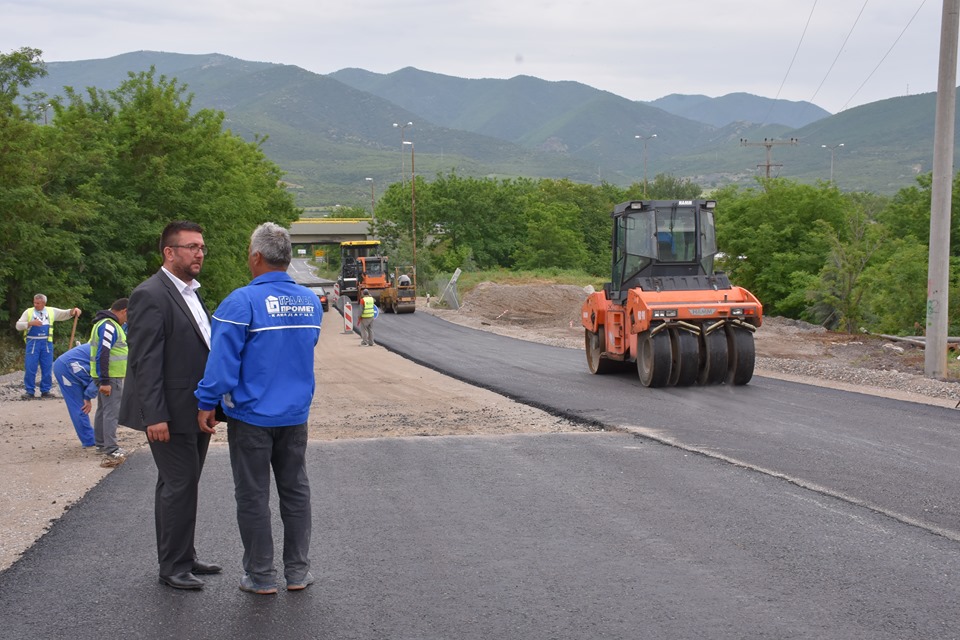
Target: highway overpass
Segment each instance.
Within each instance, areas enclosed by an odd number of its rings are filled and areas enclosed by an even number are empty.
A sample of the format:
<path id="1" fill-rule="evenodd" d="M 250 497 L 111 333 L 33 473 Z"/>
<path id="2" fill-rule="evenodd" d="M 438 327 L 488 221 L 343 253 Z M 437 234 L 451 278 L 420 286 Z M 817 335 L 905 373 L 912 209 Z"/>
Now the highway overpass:
<path id="1" fill-rule="evenodd" d="M 345 241 L 370 239 L 370 224 L 373 218 L 303 218 L 292 223 L 290 229 L 292 245 L 337 244 Z"/>

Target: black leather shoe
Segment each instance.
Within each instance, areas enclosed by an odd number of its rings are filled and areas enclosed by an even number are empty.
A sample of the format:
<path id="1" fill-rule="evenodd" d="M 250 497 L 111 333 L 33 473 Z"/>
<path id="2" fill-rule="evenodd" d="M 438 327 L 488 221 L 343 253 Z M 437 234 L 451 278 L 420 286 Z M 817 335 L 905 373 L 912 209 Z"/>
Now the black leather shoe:
<path id="1" fill-rule="evenodd" d="M 159 575 L 159 581 L 173 588 L 179 589 L 198 590 L 203 588 L 205 583 L 189 571 L 167 576 Z"/>
<path id="2" fill-rule="evenodd" d="M 222 571 L 222 567 L 212 563 L 205 563 L 198 560 L 194 560 L 192 568 L 192 574 L 203 575 L 217 574 Z"/>

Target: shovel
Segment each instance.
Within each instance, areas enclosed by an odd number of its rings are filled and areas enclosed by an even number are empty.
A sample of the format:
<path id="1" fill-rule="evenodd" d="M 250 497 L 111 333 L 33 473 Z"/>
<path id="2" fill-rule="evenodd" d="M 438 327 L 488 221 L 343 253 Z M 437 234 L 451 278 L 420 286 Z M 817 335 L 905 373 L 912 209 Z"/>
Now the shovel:
<path id="1" fill-rule="evenodd" d="M 74 319 L 70 337 L 69 344 L 71 348 L 75 346 L 74 341 L 76 329 L 79 317 L 79 315 L 75 316 L 74 315 Z"/>

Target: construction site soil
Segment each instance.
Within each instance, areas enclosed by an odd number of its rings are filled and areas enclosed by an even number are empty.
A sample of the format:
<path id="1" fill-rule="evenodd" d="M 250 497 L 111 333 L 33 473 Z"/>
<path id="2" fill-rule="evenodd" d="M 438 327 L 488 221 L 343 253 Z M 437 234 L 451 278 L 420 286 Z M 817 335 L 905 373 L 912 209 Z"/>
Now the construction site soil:
<path id="1" fill-rule="evenodd" d="M 342 332 L 342 321 L 336 312 L 326 313 L 316 360 L 317 390 L 309 424 L 310 439 L 319 441 L 335 439 L 576 431 L 585 427 L 423 368 L 381 348 L 359 348 L 359 336 Z M 11 565 L 64 512 L 112 469 L 100 467 L 100 457 L 80 447 L 62 399 L 22 400 L 22 372 L 0 377 L 0 473 L 4 477 L 0 498 L 0 571 Z M 756 334 L 757 374 L 894 398 L 954 407 L 960 397 L 960 385 L 953 381 L 923 378 L 923 348 L 870 335 L 829 332 L 815 325 L 779 318 L 766 318 Z M 452 322 L 521 339 L 574 349 L 584 348 L 579 308 L 590 291 L 580 287 L 542 282 L 522 285 L 480 284 L 463 297 L 459 310 L 429 306 L 420 298 L 417 313 L 430 313 Z M 149 455 L 143 434 L 120 427 L 120 445 L 134 456 Z M 212 446 L 225 446 L 225 429 L 220 429 Z M 338 398 L 335 411 L 327 402 L 330 397 Z M 371 387 L 377 389 L 377 400 L 369 396 Z"/>

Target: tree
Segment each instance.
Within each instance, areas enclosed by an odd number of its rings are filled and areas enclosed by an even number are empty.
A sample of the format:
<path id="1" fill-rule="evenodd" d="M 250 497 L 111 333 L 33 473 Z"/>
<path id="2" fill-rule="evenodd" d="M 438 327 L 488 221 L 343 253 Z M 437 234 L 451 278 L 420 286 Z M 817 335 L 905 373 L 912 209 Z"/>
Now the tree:
<path id="1" fill-rule="evenodd" d="M 261 222 L 272 221 L 285 226 L 299 217 L 291 196 L 280 186 L 281 171 L 265 157 L 260 147 L 263 141 L 247 142 L 223 129 L 224 113 L 206 109 L 193 112 L 185 86 L 151 71 L 132 75 L 113 92 L 88 90 L 86 96 L 69 91 L 69 103 L 57 117 L 75 145 L 82 140 L 91 151 L 87 165 L 75 168 L 84 176 L 79 185 L 62 185 L 91 196 L 98 204 L 97 217 L 81 236 L 80 243 L 86 258 L 84 265 L 96 287 L 96 298 L 110 299 L 130 290 L 160 265 L 158 241 L 162 228 L 173 219 L 190 219 L 202 225 L 211 251 L 205 265 L 204 288 L 208 300 L 214 304 L 247 280 L 246 253 L 250 232 Z"/>
<path id="2" fill-rule="evenodd" d="M 210 110 L 193 111 L 183 85 L 151 72 L 131 75 L 116 91 L 105 92 L 92 88 L 83 93 L 67 90 L 65 102 L 53 101 L 54 121 L 41 127 L 16 107 L 17 91 L 42 72 L 36 50 L 22 50 L 11 56 L 0 56 L 0 100 L 7 108 L 0 108 L 0 297 L 4 301 L 0 314 L 6 321 L 26 307 L 34 293 L 42 292 L 65 305 L 104 309 L 156 270 L 160 263 L 158 241 L 162 228 L 173 219 L 191 219 L 204 226 L 211 251 L 203 277 L 205 298 L 213 304 L 249 279 L 245 257 L 251 230 L 264 220 L 286 225 L 299 217 L 291 195 L 280 186 L 281 170 L 264 156 L 259 141 L 250 143 L 223 129 L 223 113 Z"/>
<path id="3" fill-rule="evenodd" d="M 606 183 L 596 186 L 575 183 L 569 180 L 540 180 L 537 191 L 531 193 L 527 206 L 559 204 L 576 209 L 576 216 L 562 215 L 557 222 L 566 220 L 567 228 L 578 236 L 576 244 L 567 255 L 568 263 L 560 266 L 575 270 L 582 270 L 595 275 L 609 274 L 611 265 L 611 240 L 612 224 L 611 213 L 616 203 L 629 199 L 622 189 Z"/>
<path id="4" fill-rule="evenodd" d="M 886 207 L 877 215 L 877 219 L 888 227 L 893 235 L 897 237 L 911 236 L 925 244 L 929 244 L 930 219 L 932 195 L 932 174 L 925 174 L 917 177 L 917 186 L 900 189 Z M 954 178 L 952 187 L 951 226 L 950 252 L 952 256 L 960 256 L 960 172 Z"/>
<path id="5" fill-rule="evenodd" d="M 539 203 L 530 206 L 526 213 L 527 236 L 521 247 L 517 249 L 515 259 L 516 268 L 534 270 L 554 267 L 566 269 L 579 268 L 586 260 L 586 250 L 582 235 L 577 230 L 578 209 L 569 203 L 554 202 L 549 204 Z"/>
<path id="6" fill-rule="evenodd" d="M 758 188 L 741 190 L 733 186 L 717 192 L 717 240 L 722 256 L 718 257 L 717 266 L 727 272 L 733 282 L 748 289 L 762 301 L 766 313 L 800 318 L 809 306 L 804 295 L 797 295 L 797 283 L 809 281 L 803 276 L 817 275 L 821 270 L 831 248 L 823 232 L 824 228 L 818 221 L 835 230 L 840 228 L 846 211 L 850 205 L 833 185 L 807 186 L 780 179 L 760 179 Z"/>
<path id="7" fill-rule="evenodd" d="M 21 87 L 28 87 L 35 78 L 47 76 L 47 71 L 41 58 L 42 50 L 24 47 L 7 54 L 0 54 L 0 114 L 7 115 L 15 115 L 20 112 L 16 104 L 16 100 L 19 96 Z"/>
<path id="8" fill-rule="evenodd" d="M 54 128 L 37 126 L 16 104 L 20 87 L 28 86 L 32 79 L 45 74 L 39 50 L 24 48 L 10 54 L 0 54 L 0 297 L 3 301 L 0 316 L 8 322 L 27 306 L 35 293 L 43 292 L 59 300 L 81 301 L 89 291 L 89 285 L 81 278 L 75 278 L 81 255 L 71 228 L 89 214 L 89 207 L 70 198 L 51 197 L 45 188 L 57 179 L 57 137 Z"/>
<path id="9" fill-rule="evenodd" d="M 647 199 L 668 200 L 697 199 L 703 195 L 703 188 L 688 178 L 681 178 L 660 172 L 654 177 L 653 181 L 647 184 Z M 629 199 L 643 199 L 643 183 L 635 183 L 627 190 L 630 194 Z"/>
<path id="10" fill-rule="evenodd" d="M 882 248 L 882 252 L 864 272 L 862 279 L 864 292 L 863 313 L 868 328 L 874 332 L 895 334 L 922 335 L 926 317 L 927 247 L 912 236 L 902 237 L 892 237 Z"/>
<path id="11" fill-rule="evenodd" d="M 886 228 L 870 221 L 865 211 L 857 206 L 847 213 L 844 228 L 837 230 L 822 222 L 818 223 L 830 248 L 826 264 L 822 268 L 816 283 L 810 293 L 819 307 L 818 321 L 829 326 L 840 326 L 848 333 L 854 333 L 864 324 L 866 314 L 862 301 L 866 290 L 863 275 L 878 251 L 887 239 Z"/>

